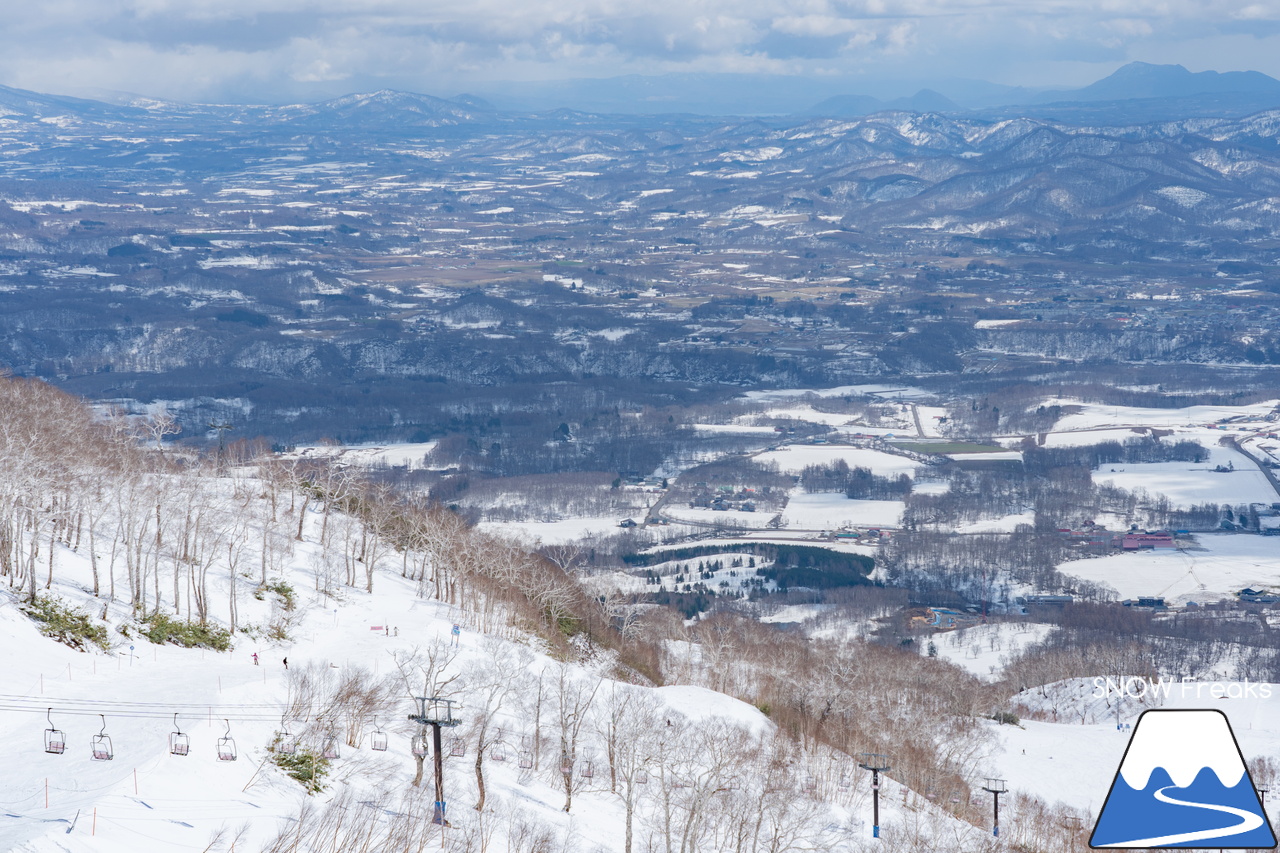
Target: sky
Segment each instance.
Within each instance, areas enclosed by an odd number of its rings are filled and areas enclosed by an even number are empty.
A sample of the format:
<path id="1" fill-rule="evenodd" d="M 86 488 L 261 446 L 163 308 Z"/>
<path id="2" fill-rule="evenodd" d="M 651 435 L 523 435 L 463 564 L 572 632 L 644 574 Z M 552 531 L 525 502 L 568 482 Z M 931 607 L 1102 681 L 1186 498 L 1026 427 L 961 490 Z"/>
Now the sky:
<path id="1" fill-rule="evenodd" d="M 1192 70 L 1257 70 L 1280 77 L 1280 0 L 728 0 L 150 0 L 41 0 L 6 5 L 0 36 L 0 84 L 50 93 L 90 95 L 107 90 L 182 101 L 276 103 L 388 88 L 440 95 L 501 90 L 503 83 L 682 73 L 749 73 L 821 80 L 851 93 L 899 95 L 898 88 L 959 77 L 1035 87 L 1071 87 L 1089 84 L 1131 60 L 1181 64 Z"/>

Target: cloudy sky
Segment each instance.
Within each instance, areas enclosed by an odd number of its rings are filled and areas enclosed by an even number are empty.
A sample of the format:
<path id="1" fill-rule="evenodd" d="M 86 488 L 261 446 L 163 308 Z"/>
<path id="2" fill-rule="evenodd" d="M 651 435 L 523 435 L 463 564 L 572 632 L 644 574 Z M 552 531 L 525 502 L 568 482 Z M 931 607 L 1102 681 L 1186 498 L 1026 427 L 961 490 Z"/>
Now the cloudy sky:
<path id="1" fill-rule="evenodd" d="M 849 92 L 892 93 L 891 81 L 930 82 L 960 76 L 1029 87 L 1086 85 L 1131 60 L 1182 64 L 1194 71 L 1255 69 L 1280 77 L 1280 0 L 733 0 L 34 0 L 7 5 L 0 41 L 0 83 L 40 91 L 82 95 L 105 89 L 189 101 L 280 102 L 389 87 L 447 96 L 466 91 L 491 91 L 506 82 L 694 72 L 768 73 L 848 82 Z"/>

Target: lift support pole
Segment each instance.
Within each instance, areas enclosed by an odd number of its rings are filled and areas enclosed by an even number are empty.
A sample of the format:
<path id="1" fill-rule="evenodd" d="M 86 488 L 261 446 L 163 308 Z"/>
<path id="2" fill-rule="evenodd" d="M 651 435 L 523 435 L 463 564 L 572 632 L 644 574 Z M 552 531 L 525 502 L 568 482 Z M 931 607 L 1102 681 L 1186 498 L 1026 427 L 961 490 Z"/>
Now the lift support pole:
<path id="1" fill-rule="evenodd" d="M 441 730 L 444 726 L 453 727 L 459 725 L 461 721 L 453 716 L 453 707 L 456 701 L 434 697 L 414 697 L 419 706 L 419 714 L 409 715 L 408 719 L 424 727 L 432 726 L 434 757 L 435 797 L 433 823 L 443 826 L 449 826 L 446 816 L 446 801 L 444 796 L 442 739 Z"/>

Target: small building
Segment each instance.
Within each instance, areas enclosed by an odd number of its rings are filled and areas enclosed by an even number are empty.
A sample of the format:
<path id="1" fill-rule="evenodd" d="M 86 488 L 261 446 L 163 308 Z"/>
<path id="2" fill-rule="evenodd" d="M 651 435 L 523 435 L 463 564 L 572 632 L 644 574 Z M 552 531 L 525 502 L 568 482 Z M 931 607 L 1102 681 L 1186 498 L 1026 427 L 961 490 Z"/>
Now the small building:
<path id="1" fill-rule="evenodd" d="M 1159 531 L 1155 532 L 1128 532 L 1117 538 L 1112 542 L 1126 551 L 1145 549 L 1175 549 L 1176 545 L 1173 534 L 1167 531 Z"/>
<path id="2" fill-rule="evenodd" d="M 1029 607 L 1033 606 L 1050 607 L 1062 607 L 1074 603 L 1074 597 L 1071 595 L 1057 594 L 1035 594 L 1025 596 L 1021 602 L 1017 602 Z"/>
<path id="3" fill-rule="evenodd" d="M 1123 606 L 1127 607 L 1153 609 L 1163 610 L 1167 609 L 1167 605 L 1163 597 L 1141 597 L 1134 599 L 1128 599 L 1122 602 Z"/>

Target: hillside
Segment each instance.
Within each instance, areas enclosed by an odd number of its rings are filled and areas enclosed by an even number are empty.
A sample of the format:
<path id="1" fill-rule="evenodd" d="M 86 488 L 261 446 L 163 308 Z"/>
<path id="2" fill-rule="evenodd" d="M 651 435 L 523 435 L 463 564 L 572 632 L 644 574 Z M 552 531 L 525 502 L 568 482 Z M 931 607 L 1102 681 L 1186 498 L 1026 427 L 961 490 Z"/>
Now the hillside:
<path id="1" fill-rule="evenodd" d="M 870 646 L 825 658 L 839 671 L 819 672 L 805 641 L 721 619 L 703 630 L 654 612 L 616 622 L 617 602 L 600 607 L 552 564 L 460 525 L 449 512 L 384 503 L 340 467 L 290 467 L 270 458 L 201 460 L 152 447 L 163 423 L 95 417 L 77 401 L 36 382 L 0 381 L 0 527 L 5 541 L 1 622 L 10 686 L 0 700 L 1 744 L 12 760 L 1 785 L 0 847 L 13 850 L 260 849 L 415 849 L 422 841 L 465 852 L 499 844 L 510 850 L 859 850 L 869 835 L 869 781 L 852 756 L 914 731 L 920 748 L 899 749 L 881 798 L 886 839 L 943 833 L 966 851 L 982 833 L 899 784 L 903 778 L 959 772 L 982 751 L 981 686 L 958 670 L 913 654 Z M 411 714 L 414 694 L 450 698 L 462 725 L 443 733 L 449 829 L 432 824 L 431 770 L 415 788 Z M 844 709 L 830 720 L 811 703 L 824 692 Z M 110 737 L 110 761 L 91 758 L 91 739 Z M 190 738 L 188 755 L 169 754 L 175 731 Z M 46 752 L 45 729 L 54 729 L 66 752 Z M 965 759 L 940 761 L 935 750 L 945 743 Z M 854 708 L 879 708 L 870 726 Z M 894 707 L 903 688 L 914 695 L 908 707 Z M 320 788 L 311 796 L 286 770 Z M 756 707 L 708 686 L 751 697 Z"/>

